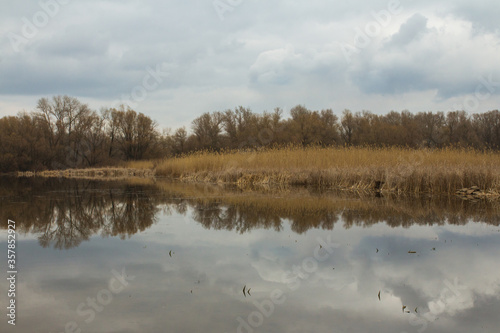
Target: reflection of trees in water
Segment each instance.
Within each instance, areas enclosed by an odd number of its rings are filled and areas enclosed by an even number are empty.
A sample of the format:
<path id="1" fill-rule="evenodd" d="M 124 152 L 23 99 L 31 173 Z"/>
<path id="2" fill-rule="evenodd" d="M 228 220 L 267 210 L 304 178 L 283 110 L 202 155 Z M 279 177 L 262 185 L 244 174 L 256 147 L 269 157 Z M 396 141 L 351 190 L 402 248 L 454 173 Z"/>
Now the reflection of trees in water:
<path id="1" fill-rule="evenodd" d="M 477 202 L 465 201 L 458 198 L 447 196 L 437 197 L 392 197 L 376 199 L 372 200 L 373 209 L 360 208 L 349 210 L 344 210 L 341 215 L 345 227 L 360 226 L 368 227 L 378 223 L 385 223 L 392 227 L 409 227 L 415 225 L 442 225 L 446 224 L 459 225 L 464 225 L 472 221 L 477 222 L 482 222 L 496 226 L 500 225 L 500 203 L 487 201 Z"/>
<path id="2" fill-rule="evenodd" d="M 93 234 L 100 233 L 104 236 L 120 236 L 122 239 L 144 230 L 156 222 L 156 216 L 158 209 L 157 196 L 151 195 L 151 191 L 144 191 L 144 187 L 115 183 L 53 179 L 33 180 L 28 184 L 21 179 L 13 179 L 11 184 L 1 184 L 3 193 L 6 188 L 15 199 L 13 202 L 3 202 L 1 211 L 8 215 L 4 218 L 14 218 L 23 231 L 40 234 L 39 241 L 43 247 L 53 246 L 60 249 L 66 249 L 77 246 L 83 241 L 89 239 Z"/>
<path id="3" fill-rule="evenodd" d="M 498 226 L 500 219 L 500 202 L 470 202 L 448 197 L 419 198 L 389 197 L 376 198 L 372 196 L 362 198 L 347 194 L 317 193 L 306 189 L 272 193 L 244 193 L 234 190 L 210 190 L 184 184 L 172 183 L 152 185 L 133 185 L 122 182 L 109 182 L 48 179 L 0 179 L 0 197 L 9 199 L 0 201 L 0 218 L 6 222 L 8 218 L 16 220 L 19 231 L 39 234 L 39 242 L 44 247 L 53 246 L 60 249 L 75 247 L 95 234 L 125 238 L 146 229 L 156 222 L 158 213 L 162 210 L 167 216 L 174 213 L 185 215 L 192 209 L 192 218 L 208 229 L 223 230 L 232 230 L 242 233 L 258 228 L 282 231 L 284 223 L 289 223 L 294 232 L 303 233 L 310 229 L 333 229 L 338 222 L 346 229 L 355 226 L 367 227 L 379 223 L 385 223 L 392 227 L 408 227 L 414 225 L 441 225 L 446 223 L 460 225 L 473 221 L 479 221 Z"/>
<path id="4" fill-rule="evenodd" d="M 207 228 L 212 228 L 218 230 L 235 230 L 241 233 L 248 231 L 255 228 L 263 228 L 268 229 L 272 228 L 277 231 L 282 230 L 282 221 L 280 217 L 275 214 L 269 214 L 272 212 L 263 212 L 262 210 L 252 209 L 243 209 L 240 207 L 231 205 L 227 205 L 217 202 L 211 202 L 207 203 L 194 203 L 193 207 L 194 211 L 192 217 L 196 221 L 200 223 Z"/>
<path id="5" fill-rule="evenodd" d="M 282 220 L 290 221 L 292 231 L 303 233 L 312 228 L 331 230 L 337 222 L 341 221 L 344 228 L 350 228 L 354 226 L 368 227 L 380 223 L 385 223 L 392 227 L 409 227 L 413 225 L 442 225 L 447 224 L 464 225 L 472 221 L 482 222 L 497 226 L 500 224 L 500 204 L 492 202 L 470 202 L 451 197 L 421 197 L 417 198 L 393 197 L 378 198 L 370 197 L 346 200 L 333 196 L 318 196 L 312 195 L 291 199 L 276 200 L 271 196 L 267 198 L 235 195 L 236 197 L 229 196 L 225 199 L 210 200 L 206 198 L 193 204 L 194 211 L 193 218 L 207 228 L 233 230 L 243 233 L 254 228 L 271 228 L 277 230 L 282 230 Z"/>

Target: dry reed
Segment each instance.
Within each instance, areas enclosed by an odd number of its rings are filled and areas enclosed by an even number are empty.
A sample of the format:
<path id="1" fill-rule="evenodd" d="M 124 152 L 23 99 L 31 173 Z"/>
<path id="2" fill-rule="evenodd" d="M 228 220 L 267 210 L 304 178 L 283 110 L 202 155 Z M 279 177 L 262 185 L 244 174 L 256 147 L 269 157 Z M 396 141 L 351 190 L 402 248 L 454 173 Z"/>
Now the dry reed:
<path id="1" fill-rule="evenodd" d="M 42 172 L 31 173 L 31 176 L 48 177 L 74 178 L 85 179 L 115 179 L 119 178 L 121 179 L 135 177 L 150 177 L 154 176 L 153 170 L 149 169 L 118 168 L 90 168 L 88 169 L 74 169 L 58 170 L 40 171 Z M 25 176 L 27 175 L 19 172 L 18 176 Z"/>
<path id="2" fill-rule="evenodd" d="M 156 175 L 174 178 L 189 182 L 224 183 L 231 183 L 243 186 L 261 184 L 309 185 L 353 189 L 372 189 L 405 193 L 452 193 L 459 189 L 476 185 L 485 190 L 500 191 L 500 154 L 493 152 L 484 152 L 471 149 L 425 149 L 417 150 L 401 148 L 357 148 L 287 147 L 287 148 L 240 152 L 230 151 L 217 153 L 211 152 L 200 152 L 177 158 L 167 159 L 158 163 L 155 170 Z"/>

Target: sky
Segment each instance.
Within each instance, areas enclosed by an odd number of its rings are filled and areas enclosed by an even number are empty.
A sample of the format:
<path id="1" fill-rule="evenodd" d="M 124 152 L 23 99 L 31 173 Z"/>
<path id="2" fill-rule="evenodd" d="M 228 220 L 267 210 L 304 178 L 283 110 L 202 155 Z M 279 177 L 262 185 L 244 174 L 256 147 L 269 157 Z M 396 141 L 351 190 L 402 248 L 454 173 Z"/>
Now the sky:
<path id="1" fill-rule="evenodd" d="M 81 1 L 69 0 L 14 1 L 0 0 L 0 117 L 35 110 L 37 99 L 61 95 L 75 97 L 95 110 L 124 104 L 155 119 L 162 128 L 190 127 L 191 121 L 203 113 L 231 109 L 241 105 L 258 113 L 281 106 L 287 116 L 289 110 L 299 104 L 313 110 L 331 109 L 339 116 L 344 109 L 355 111 L 368 110 L 380 114 L 408 109 L 413 112 L 464 110 L 472 113 L 498 109 L 500 102 L 500 26 L 497 16 L 500 4 L 497 0 L 442 0 L 438 1 L 382 0 L 354 0 L 347 2 L 319 0 L 298 1 L 230 0 L 162 0 Z"/>

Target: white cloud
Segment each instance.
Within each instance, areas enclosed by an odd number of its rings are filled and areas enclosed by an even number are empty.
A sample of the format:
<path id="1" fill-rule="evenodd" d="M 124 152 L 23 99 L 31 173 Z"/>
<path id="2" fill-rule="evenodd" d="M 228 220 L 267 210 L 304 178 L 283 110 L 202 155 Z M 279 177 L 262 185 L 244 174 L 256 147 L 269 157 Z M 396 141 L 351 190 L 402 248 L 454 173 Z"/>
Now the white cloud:
<path id="1" fill-rule="evenodd" d="M 411 17 L 401 28 L 400 32 L 392 36 L 389 42 L 380 41 L 375 47 L 355 58 L 351 73 L 354 83 L 360 87 L 363 92 L 370 94 L 398 94 L 416 91 L 435 91 L 437 98 L 444 99 L 474 93 L 476 86 L 480 83 L 479 78 L 492 74 L 496 77 L 500 77 L 500 66 L 494 64 L 493 57 L 500 49 L 496 35 L 488 33 L 480 35 L 473 34 L 471 23 L 449 16 L 444 18 L 434 17 L 427 18 L 419 15 Z"/>

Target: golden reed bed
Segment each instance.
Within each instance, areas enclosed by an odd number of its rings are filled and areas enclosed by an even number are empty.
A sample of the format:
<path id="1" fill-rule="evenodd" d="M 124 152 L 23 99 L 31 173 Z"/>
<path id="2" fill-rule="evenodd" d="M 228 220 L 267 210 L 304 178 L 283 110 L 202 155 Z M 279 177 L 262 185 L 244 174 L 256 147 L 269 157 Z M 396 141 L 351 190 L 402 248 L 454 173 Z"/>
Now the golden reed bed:
<path id="1" fill-rule="evenodd" d="M 352 189 L 368 189 L 405 193 L 454 193 L 459 189 L 476 186 L 485 191 L 500 192 L 500 154 L 493 152 L 484 152 L 471 149 L 455 149 L 417 150 L 401 148 L 354 148 L 289 147 L 285 148 L 243 152 L 231 151 L 217 153 L 209 152 L 201 152 L 176 158 L 167 159 L 155 163 L 155 175 L 173 178 L 188 182 L 227 183 L 238 184 L 242 186 L 259 184 L 280 185 L 306 185 Z"/>
<path id="2" fill-rule="evenodd" d="M 423 149 L 417 150 L 401 148 L 358 148 L 286 147 L 256 151 L 234 151 L 212 152 L 203 151 L 179 157 L 166 159 L 159 161 L 137 161 L 129 162 L 122 168 L 71 169 L 17 174 L 21 176 L 31 176 L 99 179 L 141 177 L 165 177 L 193 183 L 213 183 L 234 184 L 244 187 L 256 185 L 278 186 L 301 185 L 356 190 L 373 190 L 386 192 L 407 193 L 455 194 L 460 189 L 476 186 L 484 193 L 488 193 L 494 196 L 500 194 L 500 154 L 492 151 L 481 151 L 470 149 Z"/>

